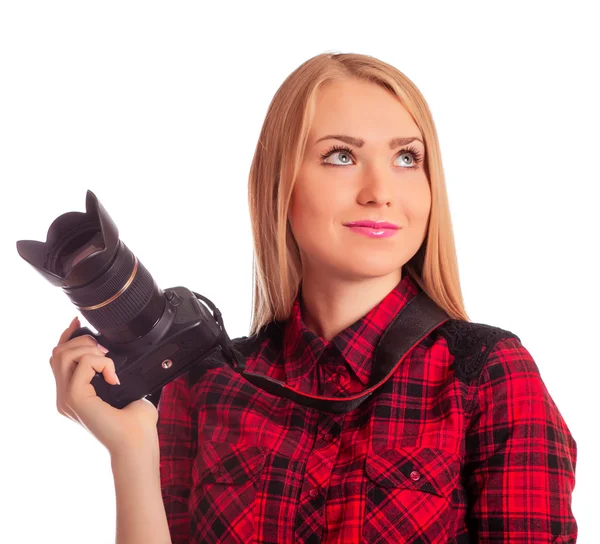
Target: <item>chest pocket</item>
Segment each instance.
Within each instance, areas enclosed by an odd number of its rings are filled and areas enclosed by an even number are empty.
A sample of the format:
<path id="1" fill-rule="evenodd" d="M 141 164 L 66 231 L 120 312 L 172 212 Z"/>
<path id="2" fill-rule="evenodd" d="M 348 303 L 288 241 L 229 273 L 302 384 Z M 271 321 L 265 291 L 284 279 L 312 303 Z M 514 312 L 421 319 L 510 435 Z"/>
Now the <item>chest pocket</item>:
<path id="1" fill-rule="evenodd" d="M 191 529 L 191 537 L 206 543 L 237 542 L 249 542 L 254 538 L 255 528 L 255 506 L 258 486 L 268 453 L 266 449 L 255 445 L 238 445 L 227 443 L 204 442 L 200 444 L 193 468 L 192 475 L 195 487 L 194 493 L 195 497 Z"/>
<path id="2" fill-rule="evenodd" d="M 235 485 L 255 481 L 261 473 L 265 463 L 267 451 L 258 445 L 238 445 L 227 443 L 212 443 L 208 442 L 203 444 L 196 459 L 196 464 L 198 483 L 217 483 Z"/>
<path id="3" fill-rule="evenodd" d="M 370 450 L 367 456 L 365 467 L 367 479 L 364 532 L 365 541 L 370 543 L 381 542 L 446 542 L 451 533 L 456 511 L 452 496 L 459 483 L 460 473 L 460 457 L 448 451 L 425 447 L 387 449 L 380 451 Z"/>

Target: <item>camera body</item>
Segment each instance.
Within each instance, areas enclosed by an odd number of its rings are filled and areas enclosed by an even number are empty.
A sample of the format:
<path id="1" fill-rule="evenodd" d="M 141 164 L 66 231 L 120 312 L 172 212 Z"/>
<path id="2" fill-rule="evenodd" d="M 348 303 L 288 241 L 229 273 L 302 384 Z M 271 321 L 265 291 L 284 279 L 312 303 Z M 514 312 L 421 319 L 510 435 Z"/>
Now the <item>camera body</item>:
<path id="1" fill-rule="evenodd" d="M 97 372 L 91 382 L 98 396 L 117 409 L 148 395 L 156 406 L 162 387 L 190 369 L 196 363 L 220 347 L 229 353 L 227 346 L 230 341 L 223 325 L 220 312 L 208 298 L 181 286 L 162 290 L 135 254 L 120 240 L 117 226 L 93 192 L 88 190 L 86 196 L 86 212 L 67 212 L 56 218 L 50 226 L 44 242 L 33 240 L 17 240 L 18 254 L 49 282 L 61 289 L 98 333 L 94 334 L 86 327 L 78 328 L 70 338 L 88 334 L 109 350 L 105 356 L 113 360 L 121 385 L 111 385 Z M 235 354 L 238 372 L 244 370 L 243 361 L 239 354 Z"/>
<path id="2" fill-rule="evenodd" d="M 114 407 L 121 408 L 132 402 L 148 395 L 150 399 L 156 406 L 163 386 L 187 371 L 205 357 L 220 347 L 221 329 L 213 316 L 192 291 L 184 287 L 179 286 L 163 290 L 166 301 L 164 313 L 155 326 L 144 336 L 126 344 L 113 345 L 100 334 L 94 334 L 86 327 L 79 328 L 71 335 L 71 339 L 83 335 L 90 335 L 110 350 L 104 355 L 114 361 L 116 372 L 120 380 L 120 385 L 112 385 L 105 380 L 103 374 L 97 372 L 91 383 L 94 387 L 98 396 Z"/>

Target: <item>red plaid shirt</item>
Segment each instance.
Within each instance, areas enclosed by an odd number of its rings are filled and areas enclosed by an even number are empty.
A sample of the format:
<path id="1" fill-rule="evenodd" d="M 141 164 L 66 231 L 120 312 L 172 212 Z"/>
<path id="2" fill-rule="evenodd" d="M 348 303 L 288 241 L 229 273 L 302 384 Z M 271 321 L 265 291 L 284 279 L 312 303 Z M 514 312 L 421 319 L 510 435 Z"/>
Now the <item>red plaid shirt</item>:
<path id="1" fill-rule="evenodd" d="M 517 337 L 500 339 L 491 350 L 481 374 L 471 381 L 458 380 L 446 338 L 435 330 L 412 349 L 391 378 L 355 410 L 341 415 L 322 413 L 259 390 L 226 365 L 208 370 L 190 387 L 184 374 L 164 387 L 159 402 L 160 471 L 163 497 L 173 543 L 360 543 L 463 543 L 472 542 L 553 543 L 575 542 L 578 527 L 571 511 L 571 494 L 575 484 L 576 443 L 545 386 L 533 358 Z M 393 290 L 362 318 L 328 342 L 305 328 L 299 294 L 288 320 L 255 346 L 246 368 L 289 383 L 304 392 L 336 397 L 363 391 L 368 383 L 374 349 L 385 328 L 420 288 L 407 273 Z"/>

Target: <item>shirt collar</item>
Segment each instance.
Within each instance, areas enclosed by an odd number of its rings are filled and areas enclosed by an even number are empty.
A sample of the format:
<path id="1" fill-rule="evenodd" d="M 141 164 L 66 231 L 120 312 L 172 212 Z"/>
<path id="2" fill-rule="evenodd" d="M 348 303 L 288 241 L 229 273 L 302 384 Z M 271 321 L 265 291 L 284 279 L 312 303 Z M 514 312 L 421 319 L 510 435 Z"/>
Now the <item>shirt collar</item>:
<path id="1" fill-rule="evenodd" d="M 294 301 L 290 315 L 284 324 L 283 347 L 284 362 L 286 373 L 286 381 L 291 385 L 295 382 L 315 376 L 315 366 L 326 348 L 332 350 L 346 361 L 360 382 L 364 385 L 368 384 L 374 351 L 382 335 L 398 313 L 421 289 L 408 273 L 404 273 L 402 279 L 386 297 L 361 318 L 328 341 L 309 330 L 304 322 L 301 289 Z"/>

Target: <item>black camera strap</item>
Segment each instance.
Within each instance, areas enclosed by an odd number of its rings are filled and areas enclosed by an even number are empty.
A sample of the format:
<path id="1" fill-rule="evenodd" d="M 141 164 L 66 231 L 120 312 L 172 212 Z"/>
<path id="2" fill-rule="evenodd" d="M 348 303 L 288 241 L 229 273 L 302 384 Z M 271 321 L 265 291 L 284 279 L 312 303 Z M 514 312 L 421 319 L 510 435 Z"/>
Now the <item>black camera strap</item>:
<path id="1" fill-rule="evenodd" d="M 210 306 L 221 329 L 223 340 L 221 344 L 222 352 L 231 359 L 226 362 L 246 380 L 261 389 L 279 397 L 288 398 L 301 405 L 332 414 L 346 413 L 356 408 L 390 378 L 409 352 L 434 330 L 450 319 L 447 313 L 433 302 L 424 291 L 420 291 L 405 305 L 385 331 L 375 349 L 373 365 L 368 385 L 363 393 L 341 397 L 333 397 L 315 396 L 298 391 L 285 383 L 262 374 L 247 371 L 245 356 L 236 349 L 224 328 L 220 311 L 206 298 L 194 293 L 198 297 L 206 301 Z"/>

